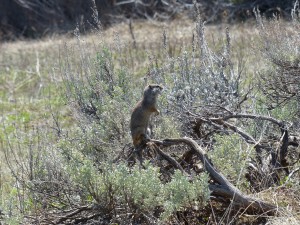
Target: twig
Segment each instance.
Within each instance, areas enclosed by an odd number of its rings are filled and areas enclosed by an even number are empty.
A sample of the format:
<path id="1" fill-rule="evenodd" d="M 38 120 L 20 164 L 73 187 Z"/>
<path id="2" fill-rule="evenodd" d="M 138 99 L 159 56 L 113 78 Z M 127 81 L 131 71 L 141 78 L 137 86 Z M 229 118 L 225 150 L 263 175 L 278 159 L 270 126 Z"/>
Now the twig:
<path id="1" fill-rule="evenodd" d="M 60 217 L 59 218 L 56 222 L 55 220 L 55 224 L 58 224 L 68 219 L 69 219 L 74 216 L 78 214 L 83 211 L 91 210 L 93 208 L 89 206 L 83 206 L 70 213 Z"/>
<path id="2" fill-rule="evenodd" d="M 129 22 L 129 29 L 133 42 L 133 47 L 136 48 L 137 47 L 136 43 L 136 39 L 133 31 L 132 20 L 130 17 Z"/>
<path id="3" fill-rule="evenodd" d="M 156 144 L 152 145 L 151 144 L 151 148 L 153 146 L 156 152 L 159 154 L 166 160 L 174 167 L 180 170 L 184 175 L 188 176 L 190 175 L 186 172 L 184 170 L 180 164 L 172 157 L 166 153 L 161 150 Z"/>
<path id="4" fill-rule="evenodd" d="M 300 167 L 299 167 L 295 169 L 291 172 L 290 173 L 287 178 L 284 184 L 287 184 L 288 181 L 289 183 L 289 181 L 294 174 L 300 170 Z"/>

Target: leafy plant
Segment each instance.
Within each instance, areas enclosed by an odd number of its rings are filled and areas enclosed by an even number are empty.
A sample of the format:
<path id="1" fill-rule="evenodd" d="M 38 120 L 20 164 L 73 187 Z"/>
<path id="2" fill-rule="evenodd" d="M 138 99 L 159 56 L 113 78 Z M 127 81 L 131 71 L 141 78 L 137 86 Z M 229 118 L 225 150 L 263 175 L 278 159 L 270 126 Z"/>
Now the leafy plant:
<path id="1" fill-rule="evenodd" d="M 210 153 L 211 160 L 213 161 L 215 166 L 221 171 L 229 177 L 229 179 L 239 187 L 248 186 L 245 178 L 245 174 L 247 171 L 247 165 L 250 160 L 254 155 L 254 150 L 248 145 L 236 134 L 226 136 L 222 135 L 215 135 L 214 139 L 215 139 L 214 149 Z"/>

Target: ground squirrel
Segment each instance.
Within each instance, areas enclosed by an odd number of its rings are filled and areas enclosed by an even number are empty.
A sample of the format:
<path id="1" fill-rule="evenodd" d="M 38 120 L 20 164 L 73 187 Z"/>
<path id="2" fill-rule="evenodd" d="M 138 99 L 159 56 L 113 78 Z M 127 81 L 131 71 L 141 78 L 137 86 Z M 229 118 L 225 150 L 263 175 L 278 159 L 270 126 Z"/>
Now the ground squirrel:
<path id="1" fill-rule="evenodd" d="M 163 88 L 159 85 L 153 84 L 147 86 L 144 90 L 143 98 L 139 101 L 133 110 L 131 117 L 130 126 L 131 133 L 134 147 L 136 148 L 141 147 L 141 145 L 146 143 L 146 141 L 150 139 L 148 135 L 147 134 L 148 127 L 151 114 L 154 113 L 157 115 L 161 112 L 157 109 L 157 97 L 161 92 Z"/>

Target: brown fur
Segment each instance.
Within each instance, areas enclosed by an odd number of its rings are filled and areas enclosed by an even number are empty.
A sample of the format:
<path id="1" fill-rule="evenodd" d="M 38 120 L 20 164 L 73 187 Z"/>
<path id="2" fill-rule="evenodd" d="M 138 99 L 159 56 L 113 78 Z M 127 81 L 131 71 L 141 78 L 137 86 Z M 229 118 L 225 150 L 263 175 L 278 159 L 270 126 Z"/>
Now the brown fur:
<path id="1" fill-rule="evenodd" d="M 150 116 L 154 113 L 157 115 L 159 114 L 159 110 L 157 108 L 157 97 L 161 92 L 163 88 L 159 85 L 148 85 L 144 90 L 143 98 L 139 101 L 133 110 L 131 117 L 130 126 L 131 133 L 134 147 L 136 148 L 146 143 L 146 141 L 150 139 L 147 134 L 148 125 L 149 125 Z"/>

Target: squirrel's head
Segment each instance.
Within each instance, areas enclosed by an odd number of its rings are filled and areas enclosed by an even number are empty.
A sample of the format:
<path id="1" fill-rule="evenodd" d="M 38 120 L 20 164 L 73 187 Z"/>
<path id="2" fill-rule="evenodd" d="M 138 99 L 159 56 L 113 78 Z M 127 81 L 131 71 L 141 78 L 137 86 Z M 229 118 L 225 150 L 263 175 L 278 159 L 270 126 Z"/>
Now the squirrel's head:
<path id="1" fill-rule="evenodd" d="M 146 86 L 144 90 L 144 100 L 148 102 L 148 101 L 152 102 L 150 101 L 156 101 L 157 96 L 162 93 L 163 88 L 162 86 L 155 84 L 150 84 Z"/>
<path id="2" fill-rule="evenodd" d="M 163 89 L 163 87 L 157 84 L 150 84 L 145 88 L 145 92 L 147 90 L 152 92 L 156 94 L 156 95 L 161 93 Z"/>

